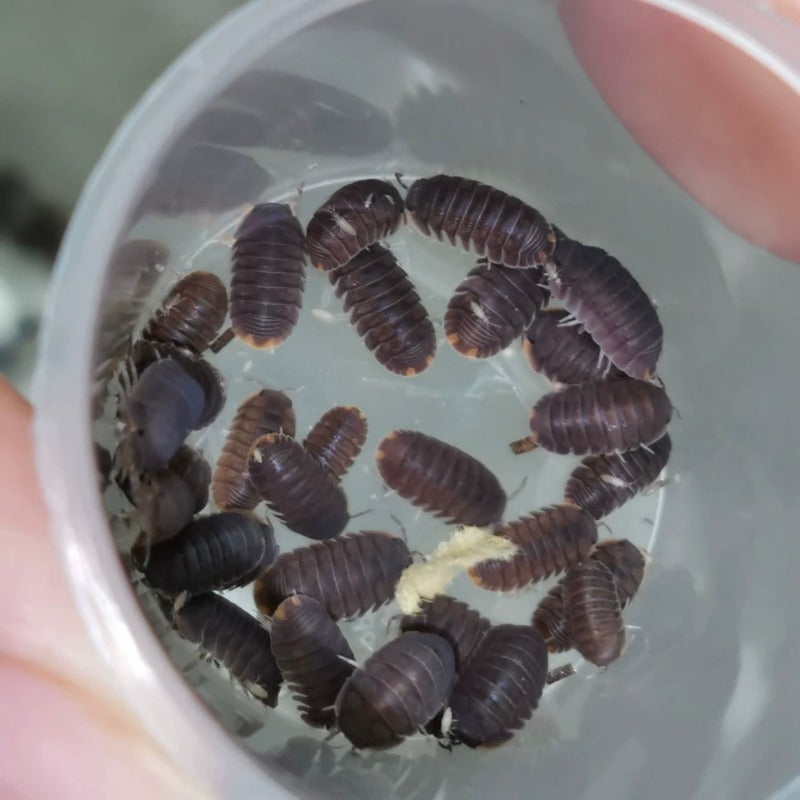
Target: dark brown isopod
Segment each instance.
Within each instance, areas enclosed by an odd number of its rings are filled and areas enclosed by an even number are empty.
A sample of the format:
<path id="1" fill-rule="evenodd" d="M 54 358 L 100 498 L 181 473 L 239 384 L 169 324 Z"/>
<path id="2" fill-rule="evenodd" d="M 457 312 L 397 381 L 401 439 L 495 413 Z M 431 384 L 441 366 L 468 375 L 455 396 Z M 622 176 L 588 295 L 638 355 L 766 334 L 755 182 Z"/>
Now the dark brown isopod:
<path id="1" fill-rule="evenodd" d="M 494 474 L 479 461 L 458 448 L 422 433 L 398 429 L 386 435 L 380 442 L 376 457 L 378 469 L 386 484 L 404 498 L 438 517 L 445 517 L 447 521 L 467 525 L 484 526 L 501 519 L 506 503 L 506 495 Z"/>
<path id="2" fill-rule="evenodd" d="M 219 595 L 209 593 L 196 596 L 187 600 L 176 614 L 175 623 L 178 632 L 185 638 L 200 645 L 202 649 L 225 666 L 233 677 L 255 696 L 270 707 L 276 707 L 282 678 L 271 651 L 270 633 L 257 620 L 234 603 Z"/>
<path id="3" fill-rule="evenodd" d="M 663 329 L 653 303 L 633 276 L 619 261 L 600 248 L 587 246 L 573 240 L 564 239 L 559 242 L 552 259 L 545 267 L 551 292 L 583 326 L 616 367 L 634 378 L 647 379 L 653 377 L 663 344 Z"/>
<path id="4" fill-rule="evenodd" d="M 129 430 L 137 469 L 142 472 L 152 472 L 166 465 L 192 430 L 202 427 L 206 398 L 203 386 L 185 371 L 181 364 L 170 358 L 149 365 L 125 397 L 123 415 Z"/>
<path id="5" fill-rule="evenodd" d="M 92 394 L 95 417 L 100 416 L 108 382 L 121 360 L 125 358 L 130 346 L 131 336 L 138 323 L 149 296 L 170 256 L 168 248 L 163 243 L 152 240 L 130 240 L 118 246 L 111 255 L 106 271 L 107 281 L 104 290 L 103 304 L 98 315 L 95 338 L 96 346 L 93 379 Z"/>
<path id="6" fill-rule="evenodd" d="M 396 745 L 406 737 L 418 732 L 442 707 L 450 693 L 455 678 L 455 662 L 452 648 L 446 640 L 432 633 L 409 631 L 390 641 L 370 656 L 361 668 L 355 670 L 342 688 L 336 702 L 336 711 L 339 728 L 355 747 L 380 749 Z"/>
<path id="7" fill-rule="evenodd" d="M 347 472 L 364 445 L 367 435 L 367 421 L 365 415 L 356 406 L 336 406 L 325 413 L 310 431 L 303 443 L 303 447 L 316 458 L 321 465 L 338 480 Z"/>
<path id="8" fill-rule="evenodd" d="M 322 604 L 334 620 L 357 616 L 378 608 L 393 599 L 395 586 L 402 572 L 412 561 L 407 545 L 401 538 L 383 532 L 365 531 L 320 542 L 282 554 L 255 582 L 254 595 L 256 606 L 263 615 L 270 616 L 284 599 L 296 593 L 312 597 Z"/>
<path id="9" fill-rule="evenodd" d="M 238 338 L 255 348 L 271 348 L 285 341 L 293 330 L 299 318 L 305 281 L 305 240 L 302 227 L 287 204 L 264 203 L 255 206 L 242 221 L 237 230 L 232 251 L 232 264 L 230 306 L 231 328 Z"/>
<path id="10" fill-rule="evenodd" d="M 629 541 L 624 540 L 607 540 L 598 544 L 595 548 L 590 558 L 603 563 L 610 571 L 616 587 L 622 610 L 636 593 L 643 579 L 646 563 L 644 554 Z M 566 615 L 564 605 L 564 587 L 566 577 L 561 579 L 540 602 L 532 617 L 532 625 L 542 637 L 551 652 L 560 652 L 574 647 L 572 634 Z"/>
<path id="11" fill-rule="evenodd" d="M 414 630 L 434 633 L 446 639 L 453 648 L 456 659 L 456 671 L 459 672 L 465 668 L 476 647 L 490 626 L 490 622 L 478 612 L 455 598 L 444 595 L 438 595 L 424 604 L 418 613 L 404 616 L 400 623 L 400 632 Z"/>
<path id="12" fill-rule="evenodd" d="M 475 267 L 459 285 L 449 302 L 444 319 L 445 332 L 450 343 L 460 354 L 475 358 L 486 358 L 504 349 L 528 327 L 538 310 L 547 302 L 550 293 L 540 285 L 544 280 L 541 268 L 514 269 L 483 260 Z"/>
<path id="13" fill-rule="evenodd" d="M 452 719 L 447 735 L 455 743 L 463 743 L 470 747 L 493 747 L 503 744 L 530 718 L 537 706 L 546 682 L 548 663 L 547 650 L 541 638 L 530 626 L 505 624 L 492 627 L 482 639 L 465 671 L 460 674 L 453 688 L 448 704 Z"/>
<path id="14" fill-rule="evenodd" d="M 344 299 L 344 310 L 350 313 L 350 322 L 380 363 L 392 372 L 406 376 L 412 376 L 426 369 L 433 360 L 436 348 L 436 337 L 434 328 L 411 281 L 392 253 L 387 248 L 374 244 L 356 254 L 342 266 L 330 270 L 328 274 L 337 296 Z"/>
<path id="15" fill-rule="evenodd" d="M 397 229 L 403 215 L 403 200 L 397 189 L 391 183 L 378 179 L 364 179 L 345 185 L 332 194 L 317 210 L 308 224 L 306 234 L 309 257 L 316 268 L 325 271 L 344 265 L 364 249 L 391 234 Z"/>
<path id="16" fill-rule="evenodd" d="M 580 383 L 618 375 L 619 371 L 609 360 L 590 336 L 578 326 L 569 323 L 568 311 L 558 308 L 548 308 L 537 312 L 523 339 L 523 354 L 531 369 L 544 375 L 555 383 L 564 384 Z"/>
<path id="17" fill-rule="evenodd" d="M 480 587 L 496 591 L 510 591 L 561 572 L 574 563 L 587 557 L 597 539 L 597 528 L 595 522 L 587 512 L 571 505 L 554 505 L 499 526 L 494 531 L 495 535 L 502 536 L 518 546 L 519 552 L 506 561 L 491 559 L 479 563 L 469 569 L 470 578 Z"/>
<path id="18" fill-rule="evenodd" d="M 635 448 L 623 453 L 593 455 L 585 458 L 572 472 L 565 488 L 565 502 L 572 503 L 585 509 L 596 519 L 600 519 L 622 505 L 640 491 L 653 483 L 666 465 L 671 451 L 671 438 L 667 434 L 647 446 Z"/>
<path id="19" fill-rule="evenodd" d="M 248 456 L 248 475 L 253 486 L 260 496 L 276 514 L 291 530 L 312 539 L 325 539 L 336 536 L 343 531 L 349 519 L 346 496 L 334 477 L 292 437 L 282 433 L 274 433 L 261 436 L 253 445 Z"/>
<path id="20" fill-rule="evenodd" d="M 646 554 L 627 539 L 608 539 L 598 544 L 591 555 L 592 559 L 604 563 L 610 571 L 614 580 L 621 606 L 623 610 L 637 592 L 643 579 L 647 563 Z"/>
<path id="21" fill-rule="evenodd" d="M 343 684 L 354 670 L 352 650 L 339 628 L 322 605 L 312 598 L 298 594 L 289 597 L 280 604 L 271 619 L 272 652 L 279 668 L 299 705 L 302 719 L 310 726 L 330 728 L 335 722 L 334 702 Z"/>
<path id="22" fill-rule="evenodd" d="M 625 642 L 625 629 L 623 623 L 621 605 L 612 573 L 604 563 L 596 559 L 589 559 L 571 566 L 563 581 L 564 610 L 567 622 L 572 635 L 575 648 L 588 660 L 598 666 L 604 666 L 617 659 L 621 653 Z"/>
<path id="23" fill-rule="evenodd" d="M 444 175 L 416 180 L 409 189 L 405 202 L 412 221 L 426 235 L 435 235 L 441 242 L 443 233 L 454 246 L 458 241 L 465 250 L 473 249 L 480 256 L 486 255 L 490 261 L 512 268 L 542 266 L 549 258 L 555 246 L 555 236 L 550 225 L 541 213 L 517 198 L 483 183 L 460 177 Z"/>
<path id="24" fill-rule="evenodd" d="M 530 420 L 531 437 L 512 443 L 513 452 L 521 453 L 539 446 L 556 453 L 578 455 L 623 452 L 642 445 L 648 445 L 663 436 L 671 419 L 672 405 L 664 389 L 645 381 L 621 376 L 598 381 L 569 385 L 541 397 L 531 411 Z"/>
<path id="25" fill-rule="evenodd" d="M 541 599 L 532 616 L 531 623 L 534 629 L 542 638 L 550 652 L 562 652 L 573 648 L 573 641 L 571 631 L 567 622 L 564 610 L 563 578 L 555 584 L 545 596 Z"/>
<path id="26" fill-rule="evenodd" d="M 190 522 L 193 516 L 204 508 L 208 500 L 211 469 L 207 461 L 189 446 L 182 445 L 167 465 L 155 472 L 138 473 L 130 452 L 132 445 L 131 437 L 125 437 L 114 454 L 117 470 L 117 483 L 135 508 L 140 525 L 150 543 L 164 540 L 176 534 Z"/>
<path id="27" fill-rule="evenodd" d="M 193 520 L 174 537 L 148 547 L 142 536 L 138 538 L 131 553 L 134 563 L 143 573 L 150 586 L 167 594 L 179 594 L 185 591 L 191 595 L 243 586 L 251 582 L 263 569 L 274 561 L 278 551 L 271 525 L 246 512 L 226 511 Z"/>
<path id="28" fill-rule="evenodd" d="M 211 489 L 215 505 L 221 509 L 237 509 L 252 510 L 261 499 L 251 483 L 248 474 L 247 456 L 256 440 L 267 433 L 283 433 L 292 438 L 295 434 L 295 415 L 291 401 L 284 393 L 268 389 L 264 389 L 247 397 L 239 406 L 235 414 L 214 470 Z"/>
<path id="29" fill-rule="evenodd" d="M 148 366 L 164 359 L 170 359 L 180 364 L 184 371 L 202 386 L 205 397 L 205 403 L 199 426 L 204 427 L 214 420 L 224 406 L 226 398 L 225 382 L 220 372 L 207 361 L 188 350 L 170 344 L 139 339 L 132 345 L 122 371 L 122 381 L 124 385 L 133 385 Z"/>
<path id="30" fill-rule="evenodd" d="M 228 309 L 227 291 L 221 280 L 212 273 L 204 271 L 194 271 L 181 278 L 170 290 L 159 308 L 151 318 L 142 332 L 143 339 L 169 343 L 200 353 L 204 351 L 215 338 L 227 315 Z"/>

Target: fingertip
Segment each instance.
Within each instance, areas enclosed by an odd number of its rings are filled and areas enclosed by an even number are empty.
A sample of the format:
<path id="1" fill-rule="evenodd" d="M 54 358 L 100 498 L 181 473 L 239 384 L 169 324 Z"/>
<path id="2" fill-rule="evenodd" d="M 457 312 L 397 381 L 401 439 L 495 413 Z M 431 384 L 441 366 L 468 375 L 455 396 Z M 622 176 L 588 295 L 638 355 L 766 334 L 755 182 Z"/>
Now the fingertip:
<path id="1" fill-rule="evenodd" d="M 0 782 L 4 796 L 45 798 L 57 797 L 61 800 L 84 800 L 89 797 L 112 797 L 118 800 L 149 798 L 196 798 L 204 796 L 180 775 L 161 752 L 120 712 L 72 686 L 21 662 L 3 658 L 0 662 L 0 749 Z"/>
<path id="2" fill-rule="evenodd" d="M 786 259 L 800 261 L 800 228 L 796 223 L 797 198 L 800 194 L 800 155 L 796 143 L 800 120 L 800 100 L 795 92 L 773 72 L 717 34 L 681 16 L 640 0 L 563 0 L 558 8 L 566 35 L 580 63 L 604 100 L 640 145 L 678 184 L 736 233 Z"/>

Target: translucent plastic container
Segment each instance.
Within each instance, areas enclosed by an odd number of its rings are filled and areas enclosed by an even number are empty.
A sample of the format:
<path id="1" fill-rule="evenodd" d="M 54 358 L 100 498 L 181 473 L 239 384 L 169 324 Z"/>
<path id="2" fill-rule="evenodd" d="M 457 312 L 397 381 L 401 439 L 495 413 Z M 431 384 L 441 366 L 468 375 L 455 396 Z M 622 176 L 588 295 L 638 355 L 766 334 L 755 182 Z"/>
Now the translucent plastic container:
<path id="1" fill-rule="evenodd" d="M 61 253 L 47 315 L 36 389 L 38 460 L 53 522 L 86 624 L 132 708 L 178 764 L 220 797 L 482 798 L 539 795 L 555 798 L 797 797 L 799 695 L 794 689 L 800 659 L 800 634 L 794 623 L 800 543 L 793 528 L 800 509 L 796 439 L 799 269 L 743 241 L 702 210 L 641 151 L 598 97 L 574 59 L 552 2 L 275 0 L 242 8 L 191 48 L 149 92 L 116 136 L 84 192 Z M 666 333 L 661 370 L 680 415 L 672 424 L 671 484 L 634 500 L 608 520 L 614 532 L 648 548 L 654 563 L 626 618 L 629 642 L 623 658 L 603 673 L 580 663 L 577 676 L 547 689 L 533 720 L 500 750 L 445 752 L 421 737 L 389 752 L 352 756 L 346 743 L 302 726 L 287 699 L 266 713 L 171 632 L 155 599 L 132 588 L 123 553 L 131 533 L 121 520 L 108 524 L 115 501 L 98 493 L 91 441 L 112 442 L 114 408 L 96 392 L 107 362 L 180 274 L 195 267 L 228 275 L 227 237 L 248 203 L 288 198 L 304 183 L 299 212 L 303 223 L 335 187 L 360 176 L 391 176 L 399 169 L 409 178 L 445 171 L 481 179 L 525 198 L 573 237 L 606 247 L 622 260 L 656 299 Z M 324 277 L 310 270 L 300 325 L 287 343 L 268 355 L 235 343 L 211 359 L 228 379 L 228 405 L 213 428 L 191 439 L 214 460 L 236 404 L 262 384 L 290 392 L 304 433 L 329 406 L 358 403 L 370 419 L 370 438 L 357 466 L 345 480 L 351 512 L 368 512 L 348 529 L 406 527 L 411 546 L 428 551 L 448 530 L 396 497 L 385 497 L 371 460 L 377 440 L 391 428 L 416 427 L 482 457 L 512 493 L 507 518 L 559 500 L 565 478 L 576 461 L 539 452 L 514 458 L 506 443 L 525 434 L 528 410 L 548 385 L 529 371 L 515 347 L 484 363 L 464 359 L 442 342 L 431 369 L 409 381 L 383 371 L 352 330 Z M 743 4 L 661 4 L 730 40 L 798 88 L 796 54 L 774 17 Z M 391 242 L 439 327 L 447 300 L 473 258 L 404 229 Z M 526 621 L 543 589 L 498 598 L 459 578 L 452 590 L 497 621 Z M 164 269 L 133 276 L 114 249 L 130 239 L 158 240 L 170 250 Z M 390 605 L 372 618 L 344 626 L 359 660 L 384 639 L 397 609 Z M 283 549 L 301 544 L 300 536 L 279 530 Z M 249 589 L 231 595 L 252 611 Z"/>

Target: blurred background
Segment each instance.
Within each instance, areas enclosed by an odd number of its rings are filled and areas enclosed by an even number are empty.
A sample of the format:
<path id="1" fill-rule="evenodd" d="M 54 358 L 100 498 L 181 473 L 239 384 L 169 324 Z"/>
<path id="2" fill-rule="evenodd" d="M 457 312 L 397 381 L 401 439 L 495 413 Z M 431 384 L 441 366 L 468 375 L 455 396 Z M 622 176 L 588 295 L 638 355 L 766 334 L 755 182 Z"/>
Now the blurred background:
<path id="1" fill-rule="evenodd" d="M 52 0 L 14 0 L 3 5 L 0 33 L 0 203 L 0 371 L 25 394 L 29 394 L 38 327 L 53 260 L 72 209 L 89 174 L 120 122 L 148 87 L 179 53 L 205 30 L 239 4 L 236 0 L 173 0 L 151 5 L 125 0 L 109 3 L 98 0 L 77 0 L 62 4 Z"/>

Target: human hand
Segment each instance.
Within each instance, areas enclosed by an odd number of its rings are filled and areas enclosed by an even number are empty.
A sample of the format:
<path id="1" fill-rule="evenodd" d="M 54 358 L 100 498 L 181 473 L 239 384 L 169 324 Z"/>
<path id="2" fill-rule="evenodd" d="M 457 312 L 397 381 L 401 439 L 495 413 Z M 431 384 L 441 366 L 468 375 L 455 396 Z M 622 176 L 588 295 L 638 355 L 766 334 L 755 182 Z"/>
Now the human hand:
<path id="1" fill-rule="evenodd" d="M 31 435 L 32 408 L 0 377 L 0 571 L 0 797 L 81 800 L 92 798 L 199 798 L 205 795 L 179 772 L 118 699 L 107 675 L 108 666 L 102 662 L 84 628 L 73 601 L 57 549 L 49 531 L 48 518 L 35 473 Z"/>
<path id="2" fill-rule="evenodd" d="M 564 28 L 578 59 L 603 98 L 643 148 L 698 201 L 734 231 L 783 258 L 800 262 L 800 228 L 797 224 L 797 199 L 800 195 L 800 150 L 797 145 L 797 132 L 800 128 L 800 99 L 792 89 L 755 60 L 698 25 L 641 0 L 562 0 L 559 9 Z M 800 50 L 800 0 L 773 0 L 768 10 L 782 15 L 787 38 L 795 35 Z M 756 19 L 762 10 L 752 9 Z"/>

